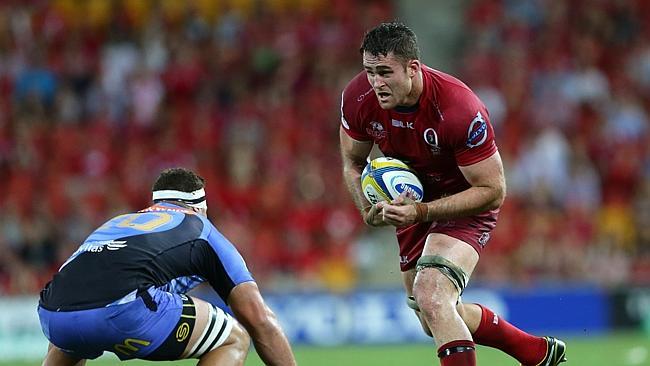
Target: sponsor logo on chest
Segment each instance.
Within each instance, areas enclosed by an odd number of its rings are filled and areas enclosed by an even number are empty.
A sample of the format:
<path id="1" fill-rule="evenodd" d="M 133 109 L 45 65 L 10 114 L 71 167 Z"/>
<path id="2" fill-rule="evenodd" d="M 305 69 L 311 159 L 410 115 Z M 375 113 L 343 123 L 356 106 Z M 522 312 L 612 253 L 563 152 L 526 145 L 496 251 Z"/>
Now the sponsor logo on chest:
<path id="1" fill-rule="evenodd" d="M 391 125 L 394 127 L 409 129 L 414 130 L 414 122 L 406 122 L 394 119 L 391 119 Z"/>

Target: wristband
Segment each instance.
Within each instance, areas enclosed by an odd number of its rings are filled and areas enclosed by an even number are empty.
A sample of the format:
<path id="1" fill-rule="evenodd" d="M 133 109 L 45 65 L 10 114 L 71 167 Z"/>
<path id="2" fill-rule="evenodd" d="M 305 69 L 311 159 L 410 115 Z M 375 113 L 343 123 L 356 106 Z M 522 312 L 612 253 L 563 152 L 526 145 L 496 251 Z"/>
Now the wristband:
<path id="1" fill-rule="evenodd" d="M 415 217 L 416 222 L 424 222 L 428 221 L 429 211 L 429 206 L 425 203 L 416 202 L 414 204 L 416 211 L 416 219 Z"/>

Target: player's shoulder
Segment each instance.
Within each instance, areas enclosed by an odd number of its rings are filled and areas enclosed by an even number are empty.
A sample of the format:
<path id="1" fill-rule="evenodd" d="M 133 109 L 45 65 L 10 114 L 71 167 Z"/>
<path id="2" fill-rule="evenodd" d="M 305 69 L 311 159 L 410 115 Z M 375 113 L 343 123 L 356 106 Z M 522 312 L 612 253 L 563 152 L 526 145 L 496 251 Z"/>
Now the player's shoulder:
<path id="1" fill-rule="evenodd" d="M 350 80 L 343 90 L 342 95 L 342 105 L 347 107 L 358 108 L 370 102 L 371 103 L 373 99 L 376 99 L 372 87 L 368 81 L 365 71 L 361 71 Z"/>
<path id="2" fill-rule="evenodd" d="M 205 237 L 209 236 L 210 233 L 214 232 L 218 232 L 217 228 L 215 226 L 209 218 L 203 215 L 197 214 L 188 214 L 187 220 L 188 219 L 193 220 L 197 220 L 199 221 L 201 226 L 202 226 L 201 237 L 205 238 Z"/>
<path id="3" fill-rule="evenodd" d="M 343 90 L 341 97 L 341 124 L 349 135 L 353 138 L 359 140 L 366 140 L 369 138 L 365 134 L 363 124 L 369 117 L 375 113 L 379 107 L 376 97 L 372 87 L 368 81 L 365 70 L 354 76 Z"/>
<path id="4" fill-rule="evenodd" d="M 469 86 L 459 79 L 451 75 L 438 70 L 427 67 L 423 68 L 427 76 L 434 88 L 435 98 L 445 120 L 458 121 L 458 120 L 470 123 L 475 116 L 479 113 L 487 119 L 487 110 L 484 104 L 477 95 L 473 92 Z"/>
<path id="5" fill-rule="evenodd" d="M 468 85 L 456 77 L 452 75 L 439 70 L 424 66 L 423 71 L 432 82 L 435 88 L 436 97 L 442 105 L 452 106 L 456 108 L 461 108 L 466 107 L 472 109 L 484 105 L 479 98 Z"/>

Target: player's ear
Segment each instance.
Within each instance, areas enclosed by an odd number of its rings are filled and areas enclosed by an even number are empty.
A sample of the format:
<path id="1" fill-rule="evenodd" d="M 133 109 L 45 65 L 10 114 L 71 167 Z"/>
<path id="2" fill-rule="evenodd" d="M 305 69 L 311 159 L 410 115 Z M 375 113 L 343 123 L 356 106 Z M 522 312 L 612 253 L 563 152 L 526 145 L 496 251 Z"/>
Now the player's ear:
<path id="1" fill-rule="evenodd" d="M 407 64 L 407 73 L 410 78 L 414 77 L 416 75 L 420 72 L 421 68 L 421 62 L 416 59 L 412 59 L 414 60 L 409 60 Z"/>
<path id="2" fill-rule="evenodd" d="M 199 214 L 207 217 L 207 209 L 205 208 L 192 207 L 192 210 L 197 213 Z"/>

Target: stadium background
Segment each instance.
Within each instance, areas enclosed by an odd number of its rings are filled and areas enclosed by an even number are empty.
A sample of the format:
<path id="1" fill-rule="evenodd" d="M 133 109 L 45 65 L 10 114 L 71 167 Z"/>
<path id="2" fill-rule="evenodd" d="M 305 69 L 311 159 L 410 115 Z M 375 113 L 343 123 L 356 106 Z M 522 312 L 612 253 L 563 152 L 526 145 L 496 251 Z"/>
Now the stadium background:
<path id="1" fill-rule="evenodd" d="M 338 364 L 371 365 L 432 362 L 433 352 L 402 300 L 394 239 L 390 230 L 366 230 L 341 183 L 338 143 L 340 89 L 360 68 L 359 44 L 365 28 L 399 17 L 417 32 L 426 64 L 459 76 L 483 98 L 490 111 L 508 178 L 509 194 L 498 225 L 470 285 L 467 297 L 487 302 L 527 329 L 567 336 L 572 342 L 568 353 L 573 365 L 650 365 L 650 7 L 643 0 L 540 0 L 412 1 L 280 0 L 90 0 L 0 1 L 0 257 L 0 364 L 37 364 L 46 346 L 35 319 L 35 301 L 39 289 L 89 232 L 111 215 L 148 206 L 150 182 L 163 167 L 182 165 L 196 169 L 208 180 L 210 215 L 214 223 L 237 245 L 297 345 L 300 364 L 317 365 L 313 357 L 342 357 Z M 482 350 L 483 364 L 515 364 Z"/>

